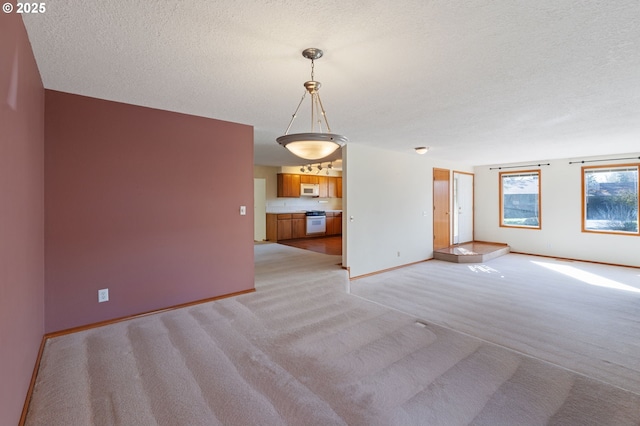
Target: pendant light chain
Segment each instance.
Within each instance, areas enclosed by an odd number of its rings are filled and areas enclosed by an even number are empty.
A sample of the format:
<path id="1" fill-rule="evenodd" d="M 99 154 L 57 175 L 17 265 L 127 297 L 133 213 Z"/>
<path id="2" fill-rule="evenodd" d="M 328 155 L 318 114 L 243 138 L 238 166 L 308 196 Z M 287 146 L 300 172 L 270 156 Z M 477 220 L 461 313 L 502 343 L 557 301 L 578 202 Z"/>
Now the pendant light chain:
<path id="1" fill-rule="evenodd" d="M 311 59 L 311 81 L 315 81 L 314 78 L 314 59 Z"/>

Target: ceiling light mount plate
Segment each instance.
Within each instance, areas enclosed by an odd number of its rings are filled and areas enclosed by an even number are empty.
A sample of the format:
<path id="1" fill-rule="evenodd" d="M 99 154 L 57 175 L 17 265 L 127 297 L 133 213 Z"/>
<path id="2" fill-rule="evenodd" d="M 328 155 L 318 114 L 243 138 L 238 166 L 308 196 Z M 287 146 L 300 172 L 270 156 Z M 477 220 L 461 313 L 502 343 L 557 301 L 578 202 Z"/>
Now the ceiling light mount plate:
<path id="1" fill-rule="evenodd" d="M 315 48 L 307 48 L 302 51 L 302 55 L 306 58 L 311 60 L 315 60 L 320 58 L 323 56 L 323 52 L 321 49 Z"/>

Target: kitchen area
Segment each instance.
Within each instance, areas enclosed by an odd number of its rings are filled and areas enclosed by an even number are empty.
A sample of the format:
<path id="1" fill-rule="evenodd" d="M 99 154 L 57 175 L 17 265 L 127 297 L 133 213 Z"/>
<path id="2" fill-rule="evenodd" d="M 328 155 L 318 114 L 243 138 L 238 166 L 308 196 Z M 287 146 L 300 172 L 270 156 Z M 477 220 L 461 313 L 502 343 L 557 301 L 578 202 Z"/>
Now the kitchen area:
<path id="1" fill-rule="evenodd" d="M 317 247 L 326 244 L 335 248 L 326 250 L 334 255 L 337 247 L 341 247 L 342 223 L 342 180 L 341 171 L 334 168 L 316 169 L 309 170 L 306 168 L 254 166 L 255 198 L 256 241 L 277 242 L 302 248 Z M 264 234 L 260 234 L 262 224 L 264 224 Z"/>
<path id="2" fill-rule="evenodd" d="M 308 211 L 299 211 L 287 213 L 267 213 L 267 240 L 276 242 L 293 239 L 321 237 L 342 235 L 342 211 L 334 211 L 310 210 Z"/>

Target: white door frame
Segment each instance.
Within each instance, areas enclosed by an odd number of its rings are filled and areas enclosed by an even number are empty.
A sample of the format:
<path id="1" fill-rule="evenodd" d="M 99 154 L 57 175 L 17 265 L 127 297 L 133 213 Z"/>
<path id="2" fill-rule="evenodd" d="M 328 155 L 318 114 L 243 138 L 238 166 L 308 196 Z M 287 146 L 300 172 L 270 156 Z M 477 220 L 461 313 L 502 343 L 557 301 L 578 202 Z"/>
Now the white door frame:
<path id="1" fill-rule="evenodd" d="M 254 178 L 254 241 L 266 241 L 266 179 L 262 178 Z"/>

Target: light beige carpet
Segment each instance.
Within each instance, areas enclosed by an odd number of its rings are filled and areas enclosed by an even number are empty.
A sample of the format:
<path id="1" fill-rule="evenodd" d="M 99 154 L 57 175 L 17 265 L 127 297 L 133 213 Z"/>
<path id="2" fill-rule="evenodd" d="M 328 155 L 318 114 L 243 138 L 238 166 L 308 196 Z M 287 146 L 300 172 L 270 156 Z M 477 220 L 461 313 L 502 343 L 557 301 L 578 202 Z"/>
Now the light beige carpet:
<path id="1" fill-rule="evenodd" d="M 340 258 L 274 244 L 256 246 L 257 292 L 48 340 L 27 421 L 29 425 L 464 425 L 638 425 L 640 421 L 640 396 L 501 347 L 436 325 L 416 322 L 416 318 L 347 294 L 347 275 L 338 265 Z"/>
<path id="2" fill-rule="evenodd" d="M 351 288 L 352 294 L 398 309 L 409 314 L 522 352 L 602 380 L 640 394 L 640 269 L 558 260 L 526 255 L 510 254 L 482 264 L 465 265 L 433 260 L 393 271 L 352 281 Z"/>

